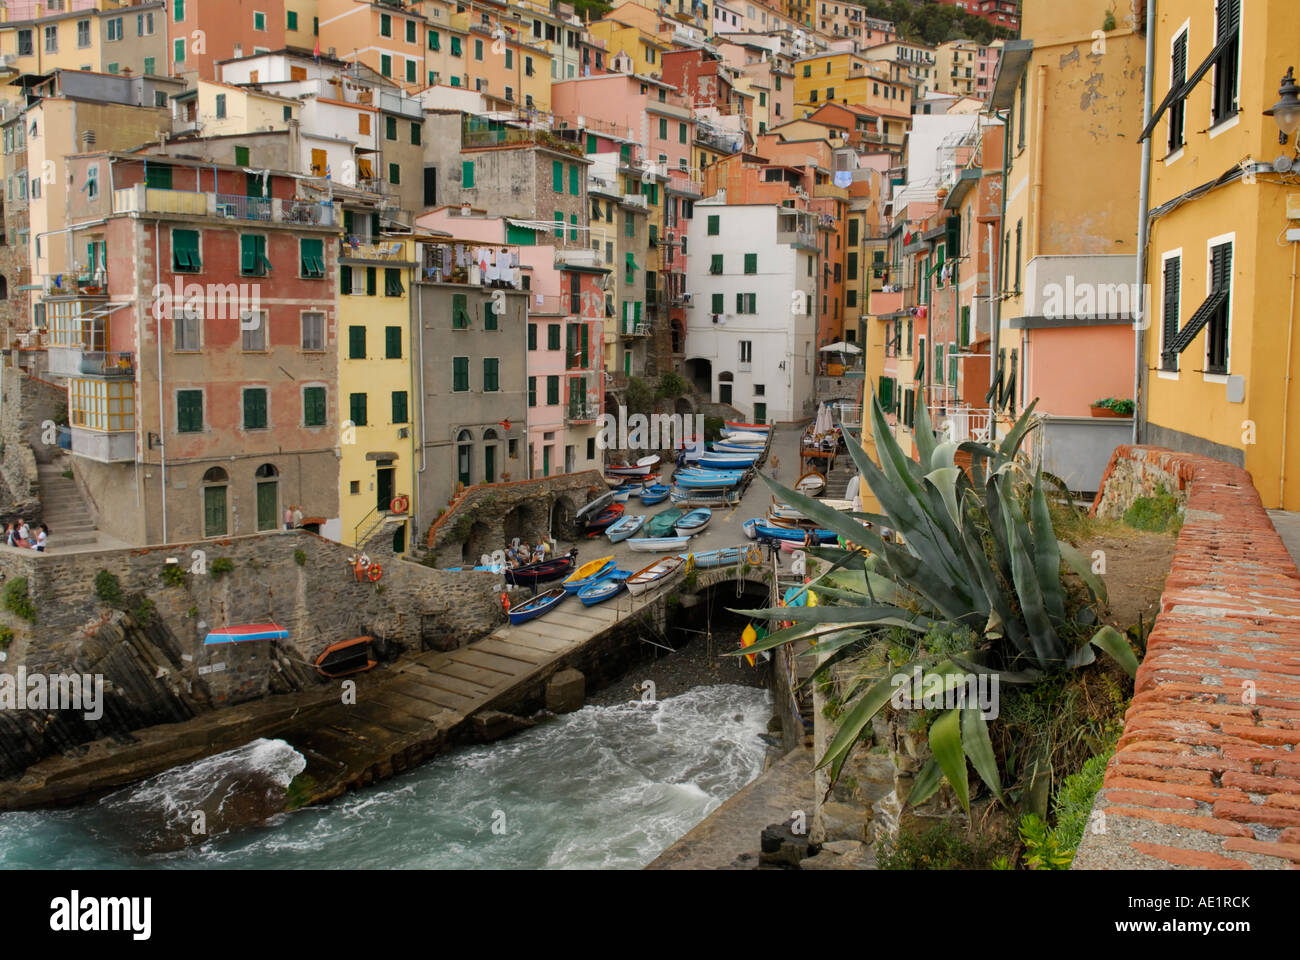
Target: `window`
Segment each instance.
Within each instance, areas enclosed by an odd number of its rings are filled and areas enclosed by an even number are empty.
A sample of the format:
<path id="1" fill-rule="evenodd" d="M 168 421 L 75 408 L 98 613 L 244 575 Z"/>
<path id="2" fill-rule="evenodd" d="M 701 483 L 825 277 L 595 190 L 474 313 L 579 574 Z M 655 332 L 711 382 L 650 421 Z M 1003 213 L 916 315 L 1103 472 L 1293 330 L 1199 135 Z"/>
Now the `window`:
<path id="1" fill-rule="evenodd" d="M 528 407 L 534 407 L 537 405 L 536 385 L 537 376 L 528 376 Z"/>
<path id="2" fill-rule="evenodd" d="M 410 141 L 411 145 L 420 145 L 422 141 L 421 134 L 421 124 L 418 122 L 410 122 Z"/>
<path id="3" fill-rule="evenodd" d="M 483 61 L 483 43 L 481 39 L 475 38 L 474 45 L 474 59 L 478 61 Z"/>
<path id="4" fill-rule="evenodd" d="M 547 350 L 559 350 L 562 348 L 561 343 L 561 325 L 557 323 L 553 323 L 547 325 Z"/>
<path id="5" fill-rule="evenodd" d="M 469 389 L 469 357 L 453 357 L 453 392 L 467 392 Z"/>
<path id="6" fill-rule="evenodd" d="M 248 388 L 243 390 L 243 426 L 244 430 L 266 429 L 268 420 L 267 411 L 267 392 L 265 388 Z"/>
<path id="7" fill-rule="evenodd" d="M 1171 340 L 1167 339 L 1164 348 L 1164 367 L 1170 369 L 1170 363 L 1192 343 L 1203 328 L 1207 329 L 1205 373 L 1210 374 L 1227 374 L 1229 339 L 1229 324 L 1231 309 L 1231 273 L 1234 244 L 1230 241 L 1210 247 L 1210 290 L 1207 298 L 1188 322 Z M 1166 331 L 1169 331 L 1169 318 L 1165 316 Z"/>
<path id="8" fill-rule="evenodd" d="M 430 30 L 428 34 L 428 48 L 435 51 L 440 51 L 440 34 L 436 31 Z"/>
<path id="9" fill-rule="evenodd" d="M 580 190 L 579 169 L 577 165 L 570 165 L 568 169 L 569 185 L 569 194 L 575 196 L 580 196 Z"/>
<path id="10" fill-rule="evenodd" d="M 467 304 L 467 295 L 458 293 L 452 295 L 452 329 L 468 329 L 470 325 L 470 319 Z"/>
<path id="11" fill-rule="evenodd" d="M 380 19 L 380 36 L 385 37 L 392 37 L 392 17 L 388 14 L 381 14 Z"/>
<path id="12" fill-rule="evenodd" d="M 458 57 L 462 55 L 461 38 L 453 36 L 450 39 L 450 46 L 451 54 Z M 453 80 L 457 82 L 459 78 L 454 77 Z M 458 85 L 458 83 L 454 83 L 453 85 Z"/>
<path id="13" fill-rule="evenodd" d="M 323 239 L 302 238 L 300 242 L 300 276 L 307 278 L 319 279 L 325 277 Z"/>
<path id="14" fill-rule="evenodd" d="M 756 294 L 752 293 L 736 293 L 736 314 L 756 314 Z"/>
<path id="15" fill-rule="evenodd" d="M 49 53 L 56 53 L 58 49 L 57 37 L 58 39 L 58 29 L 57 24 L 53 24 L 44 26 L 44 52 Z"/>
<path id="16" fill-rule="evenodd" d="M 498 330 L 498 313 L 496 301 L 485 302 L 484 317 L 484 330 Z"/>
<path id="17" fill-rule="evenodd" d="M 156 59 L 153 57 L 145 57 L 143 63 L 143 71 L 145 75 L 156 75 Z M 166 94 L 162 91 L 154 91 L 157 93 L 162 93 L 164 98 L 164 103 L 155 105 L 165 106 L 165 100 Z"/>
<path id="18" fill-rule="evenodd" d="M 294 11 L 286 11 L 286 26 L 288 30 L 294 31 L 298 30 L 298 14 Z"/>
<path id="19" fill-rule="evenodd" d="M 185 0 L 174 0 L 173 4 L 174 14 L 174 22 L 182 22 L 185 17 Z"/>
<path id="20" fill-rule="evenodd" d="M 271 265 L 266 255 L 266 237 L 261 235 L 241 234 L 240 238 L 241 254 L 241 274 L 253 276 L 267 276 Z"/>
<path id="21" fill-rule="evenodd" d="M 757 274 L 757 253 L 746 253 L 744 257 L 744 274 Z"/>
<path id="22" fill-rule="evenodd" d="M 1172 347 L 1177 336 L 1181 302 L 1181 256 L 1175 255 L 1164 260 L 1163 292 L 1162 305 L 1162 358 L 1161 369 L 1168 372 L 1177 372 L 1178 367 L 1177 353 L 1172 352 Z"/>
<path id="23" fill-rule="evenodd" d="M 182 433 L 200 432 L 203 428 L 203 392 L 199 390 L 178 390 L 177 395 L 177 432 Z"/>
<path id="24" fill-rule="evenodd" d="M 1016 247 L 1014 281 L 1014 289 L 1016 294 L 1021 293 L 1021 261 L 1023 253 L 1023 219 L 1017 222 L 1016 241 Z"/>
<path id="25" fill-rule="evenodd" d="M 546 401 L 547 405 L 557 405 L 560 401 L 560 377 L 557 375 L 551 375 L 547 377 L 547 396 Z"/>
<path id="26" fill-rule="evenodd" d="M 1186 104 L 1185 99 L 1180 98 L 1169 107 L 1168 124 L 1168 152 L 1172 154 L 1185 145 L 1185 116 Z M 1188 32 L 1184 30 L 1175 41 L 1173 46 L 1171 68 L 1171 90 L 1179 90 L 1186 83 L 1187 74 Z"/>
<path id="27" fill-rule="evenodd" d="M 368 422 L 367 397 L 367 393 L 350 393 L 349 398 L 349 418 L 355 427 L 366 426 Z"/>
<path id="28" fill-rule="evenodd" d="M 339 294 L 348 295 L 353 294 L 353 274 L 351 266 L 340 266 Z"/>
<path id="29" fill-rule="evenodd" d="M 172 234 L 173 272 L 198 272 L 201 268 L 201 262 L 199 250 L 199 234 L 197 230 L 173 229 Z"/>
<path id="30" fill-rule="evenodd" d="M 301 316 L 301 346 L 304 351 L 322 351 L 325 347 L 324 329 L 325 325 L 325 313 L 318 311 L 306 311 Z"/>
<path id="31" fill-rule="evenodd" d="M 462 161 L 462 188 L 473 188 L 475 184 L 475 161 Z"/>
<path id="32" fill-rule="evenodd" d="M 78 48 L 85 48 L 90 46 L 91 42 L 90 28 L 91 24 L 89 20 L 81 20 L 77 22 L 77 44 Z"/>
<path id="33" fill-rule="evenodd" d="M 382 54 L 380 59 L 381 75 L 385 77 L 391 77 L 392 73 L 392 60 L 391 55 L 386 54 Z"/>
<path id="34" fill-rule="evenodd" d="M 417 26 L 415 20 L 407 20 L 405 23 L 405 38 L 407 43 L 413 44 L 417 42 Z"/>
<path id="35" fill-rule="evenodd" d="M 322 386 L 310 386 L 303 389 L 303 425 L 309 427 L 326 425 L 326 388 Z"/>
<path id="36" fill-rule="evenodd" d="M 483 388 L 484 392 L 495 392 L 499 391 L 499 358 L 490 357 L 483 359 Z"/>
<path id="37" fill-rule="evenodd" d="M 254 11 L 254 31 L 266 31 L 266 14 L 263 12 Z"/>
<path id="38" fill-rule="evenodd" d="M 746 365 L 752 363 L 752 341 L 742 340 L 739 343 L 739 364 Z"/>
<path id="39" fill-rule="evenodd" d="M 385 286 L 385 296 L 392 297 L 401 297 L 405 291 L 401 276 L 401 270 L 398 268 L 385 268 L 384 272 Z"/>
<path id="40" fill-rule="evenodd" d="M 707 235 L 711 236 L 715 236 L 719 235 L 720 215 L 709 215 L 707 223 Z"/>
<path id="41" fill-rule="evenodd" d="M 536 350 L 538 341 L 537 334 L 537 324 L 531 323 L 527 325 L 528 329 L 527 336 L 527 349 L 531 351 Z"/>
<path id="42" fill-rule="evenodd" d="M 366 359 L 366 327 L 362 325 L 352 325 L 348 327 L 349 337 L 349 359 Z"/>
<path id="43" fill-rule="evenodd" d="M 1237 115 L 1238 79 L 1240 52 L 1240 42 L 1241 0 L 1218 0 L 1216 11 L 1216 50 L 1222 47 L 1214 63 L 1213 121 L 1216 125 Z"/>
<path id="44" fill-rule="evenodd" d="M 711 312 L 715 315 L 721 315 L 725 310 L 725 295 L 722 293 L 712 293 Z"/>
<path id="45" fill-rule="evenodd" d="M 418 62 L 413 59 L 407 59 L 405 63 L 406 81 L 413 84 L 417 79 Z"/>
<path id="46" fill-rule="evenodd" d="M 176 39 L 173 43 L 173 60 L 175 64 L 180 64 L 184 63 L 185 59 L 186 48 L 184 39 Z M 109 40 L 114 39 L 111 35 L 112 32 L 111 27 L 113 21 L 109 20 L 109 24 L 110 28 L 109 33 L 110 33 Z"/>
<path id="47" fill-rule="evenodd" d="M 393 391 L 391 395 L 392 413 L 392 424 L 404 424 L 408 422 L 408 395 L 406 391 Z"/>
<path id="48" fill-rule="evenodd" d="M 710 275 L 721 275 L 724 271 L 724 254 L 712 254 L 710 264 Z"/>
<path id="49" fill-rule="evenodd" d="M 240 316 L 241 340 L 242 351 L 250 352 L 264 352 L 266 348 L 266 339 L 267 317 L 266 310 L 244 311 Z"/>
<path id="50" fill-rule="evenodd" d="M 19 56 L 29 56 L 34 53 L 33 36 L 32 30 L 28 29 L 21 29 L 17 31 L 18 51 Z M 109 39 L 114 39 L 111 35 L 111 29 Z"/>
<path id="51" fill-rule="evenodd" d="M 186 309 L 179 311 L 173 321 L 174 349 L 179 352 L 193 352 L 201 349 L 201 316 L 199 312 Z"/>
<path id="52" fill-rule="evenodd" d="M 402 340 L 401 336 L 402 328 L 399 326 L 385 326 L 385 358 L 390 359 L 400 359 L 402 356 Z"/>

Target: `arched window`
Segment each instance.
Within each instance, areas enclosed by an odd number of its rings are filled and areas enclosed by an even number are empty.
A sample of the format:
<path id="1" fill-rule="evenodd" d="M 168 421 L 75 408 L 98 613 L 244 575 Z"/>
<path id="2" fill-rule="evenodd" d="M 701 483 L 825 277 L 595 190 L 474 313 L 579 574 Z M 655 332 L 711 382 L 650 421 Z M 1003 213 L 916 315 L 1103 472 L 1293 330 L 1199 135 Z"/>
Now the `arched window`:
<path id="1" fill-rule="evenodd" d="M 257 531 L 276 530 L 279 518 L 278 485 L 279 470 L 272 464 L 267 463 L 258 467 L 255 473 L 257 517 Z"/>
<path id="2" fill-rule="evenodd" d="M 496 431 L 488 428 L 483 435 L 484 463 L 484 482 L 490 484 L 496 482 L 499 443 Z"/>
<path id="3" fill-rule="evenodd" d="M 733 388 L 734 374 L 729 371 L 723 371 L 718 374 L 718 403 L 731 404 L 733 401 Z"/>
<path id="4" fill-rule="evenodd" d="M 202 486 L 203 537 L 219 537 L 228 535 L 228 511 L 227 507 L 228 485 L 228 475 L 225 469 L 218 467 L 212 467 L 203 475 Z"/>
<path id="5" fill-rule="evenodd" d="M 466 486 L 471 485 L 472 453 L 473 445 L 472 436 L 468 430 L 461 430 L 457 437 L 457 474 L 459 482 Z"/>

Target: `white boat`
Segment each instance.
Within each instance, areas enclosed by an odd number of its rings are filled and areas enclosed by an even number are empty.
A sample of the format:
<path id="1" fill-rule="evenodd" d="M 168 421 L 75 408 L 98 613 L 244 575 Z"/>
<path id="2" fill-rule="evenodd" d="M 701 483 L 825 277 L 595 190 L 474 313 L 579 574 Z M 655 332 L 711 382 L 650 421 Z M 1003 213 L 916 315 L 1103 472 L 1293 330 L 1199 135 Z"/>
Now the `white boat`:
<path id="1" fill-rule="evenodd" d="M 672 537 L 635 538 L 626 540 L 626 545 L 635 552 L 644 552 L 661 553 L 665 551 L 685 549 L 690 540 L 690 536 L 674 536 Z"/>
<path id="2" fill-rule="evenodd" d="M 626 515 L 606 529 L 606 534 L 611 543 L 616 543 L 628 538 L 642 527 L 646 520 L 645 515 L 636 515 L 630 516 Z"/>
<path id="3" fill-rule="evenodd" d="M 644 477 L 649 475 L 652 468 L 659 464 L 661 458 L 656 454 L 638 459 L 635 465 L 613 465 L 606 467 L 606 473 L 617 477 Z"/>
<path id="4" fill-rule="evenodd" d="M 628 590 L 634 595 L 639 595 L 653 589 L 666 581 L 684 568 L 685 562 L 680 556 L 663 556 L 658 560 L 629 577 L 626 583 Z"/>
<path id="5" fill-rule="evenodd" d="M 825 492 L 827 484 L 826 478 L 820 472 L 810 471 L 801 476 L 796 482 L 794 488 L 798 492 L 809 497 L 818 497 Z"/>
<path id="6" fill-rule="evenodd" d="M 721 434 L 726 438 L 726 442 L 730 444 L 737 444 L 762 446 L 766 444 L 768 439 L 768 435 L 754 432 L 738 431 L 734 431 L 723 429 Z"/>
<path id="7" fill-rule="evenodd" d="M 702 507 L 690 511 L 679 519 L 675 526 L 676 532 L 682 536 L 692 536 L 702 533 L 708 526 L 711 520 L 712 512 L 709 507 Z"/>

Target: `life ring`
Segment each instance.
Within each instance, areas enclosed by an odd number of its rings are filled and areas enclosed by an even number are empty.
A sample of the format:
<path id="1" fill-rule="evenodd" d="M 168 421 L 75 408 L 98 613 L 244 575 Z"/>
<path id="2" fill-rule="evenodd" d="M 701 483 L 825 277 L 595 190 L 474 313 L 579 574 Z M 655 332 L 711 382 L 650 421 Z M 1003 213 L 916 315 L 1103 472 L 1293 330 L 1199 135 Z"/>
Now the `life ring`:
<path id="1" fill-rule="evenodd" d="M 400 495 L 393 498 L 390 503 L 390 512 L 397 514 L 404 514 L 408 511 L 409 505 L 409 500 L 405 495 Z"/>
<path id="2" fill-rule="evenodd" d="M 500 597 L 502 605 L 504 611 L 508 614 L 510 609 L 510 603 L 508 593 L 503 589 L 501 592 Z"/>
<path id="3" fill-rule="evenodd" d="M 383 572 L 381 565 L 377 563 L 375 563 L 369 566 L 367 576 L 371 582 L 377 582 L 381 579 Z"/>
<path id="4" fill-rule="evenodd" d="M 761 549 L 755 544 L 750 546 L 746 554 L 746 561 L 754 566 L 761 563 L 763 558 Z"/>

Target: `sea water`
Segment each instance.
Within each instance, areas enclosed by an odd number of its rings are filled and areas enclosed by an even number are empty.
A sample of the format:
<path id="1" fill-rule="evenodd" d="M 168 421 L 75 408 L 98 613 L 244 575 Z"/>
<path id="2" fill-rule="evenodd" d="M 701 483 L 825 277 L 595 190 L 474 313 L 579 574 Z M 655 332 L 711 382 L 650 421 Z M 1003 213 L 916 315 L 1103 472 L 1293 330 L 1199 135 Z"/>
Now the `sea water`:
<path id="1" fill-rule="evenodd" d="M 220 815 L 205 821 L 206 835 L 193 835 L 193 807 L 251 815 L 282 798 L 283 786 L 306 765 L 302 757 L 283 741 L 263 740 L 167 772 L 75 810 L 0 813 L 0 868 L 187 867 L 364 869 L 369 868 L 641 868 L 761 772 L 766 748 L 761 738 L 772 711 L 768 692 L 748 686 L 702 686 L 659 702 L 586 707 L 496 743 L 453 751 L 401 776 L 318 807 L 274 815 L 257 827 L 225 829 Z"/>

